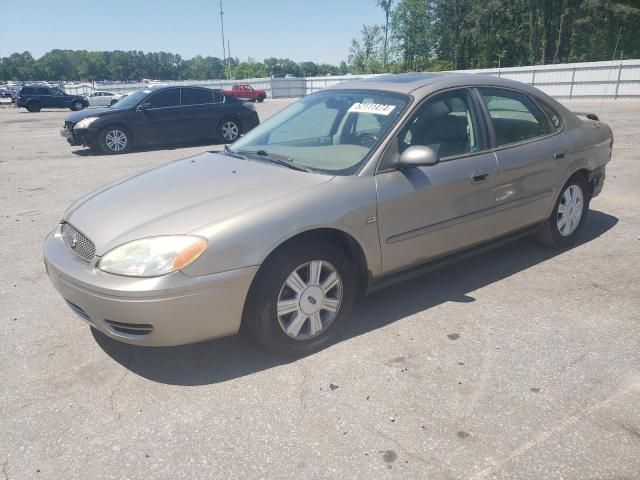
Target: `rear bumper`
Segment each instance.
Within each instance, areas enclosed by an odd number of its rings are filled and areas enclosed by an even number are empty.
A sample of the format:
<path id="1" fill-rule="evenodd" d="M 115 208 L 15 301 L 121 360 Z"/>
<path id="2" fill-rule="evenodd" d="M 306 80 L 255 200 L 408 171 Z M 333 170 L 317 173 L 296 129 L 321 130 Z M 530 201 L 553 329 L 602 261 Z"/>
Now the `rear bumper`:
<path id="1" fill-rule="evenodd" d="M 603 188 L 606 175 L 606 166 L 602 166 L 597 168 L 589 173 L 589 182 L 592 187 L 591 198 L 598 196 L 601 192 Z"/>
<path id="2" fill-rule="evenodd" d="M 55 232 L 47 237 L 44 246 L 44 261 L 48 275 L 54 286 L 74 312 L 86 322 L 106 335 L 122 342 L 146 346 L 168 346 L 186 344 L 235 334 L 239 329 L 246 296 L 258 267 L 251 267 L 200 277 L 189 277 L 179 272 L 162 277 L 142 279 L 124 277 L 105 273 L 95 268 L 95 262 L 87 263 L 70 252 L 59 235 Z"/>

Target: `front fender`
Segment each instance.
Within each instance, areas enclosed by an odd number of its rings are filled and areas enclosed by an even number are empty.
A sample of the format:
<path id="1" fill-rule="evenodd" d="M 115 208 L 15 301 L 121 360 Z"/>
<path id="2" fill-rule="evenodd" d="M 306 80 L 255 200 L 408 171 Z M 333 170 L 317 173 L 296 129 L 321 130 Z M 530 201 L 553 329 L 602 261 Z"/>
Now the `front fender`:
<path id="1" fill-rule="evenodd" d="M 375 219 L 377 209 L 374 177 L 338 177 L 331 181 L 260 206 L 223 221 L 189 232 L 209 238 L 209 249 L 196 261 L 182 271 L 189 276 L 201 276 L 244 267 L 261 265 L 272 252 L 286 241 L 300 234 L 317 229 L 331 229 L 341 231 L 352 237 L 362 249 L 369 270 L 374 276 L 380 273 L 381 261 L 377 224 L 371 218 Z"/>

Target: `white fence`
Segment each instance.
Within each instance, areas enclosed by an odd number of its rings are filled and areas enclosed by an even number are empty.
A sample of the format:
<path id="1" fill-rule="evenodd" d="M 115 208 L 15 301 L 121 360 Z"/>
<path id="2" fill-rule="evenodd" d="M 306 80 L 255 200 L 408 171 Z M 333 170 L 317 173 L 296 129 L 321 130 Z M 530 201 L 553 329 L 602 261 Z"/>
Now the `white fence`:
<path id="1" fill-rule="evenodd" d="M 492 69 L 458 71 L 460 73 L 480 73 L 508 78 L 533 85 L 548 94 L 558 99 L 623 98 L 640 98 L 640 60 L 625 60 L 612 62 L 595 62 Z M 239 80 L 169 81 L 160 83 L 175 85 L 198 85 L 214 88 L 228 88 L 237 83 L 247 83 L 256 88 L 265 90 L 269 98 L 298 98 L 342 82 L 371 77 L 376 75 L 346 75 L 338 76 L 296 78 L 262 78 Z M 94 90 L 108 90 L 118 93 L 129 92 L 150 85 L 146 83 L 122 84 L 94 85 L 88 84 L 65 86 L 65 91 L 75 94 L 87 94 Z"/>

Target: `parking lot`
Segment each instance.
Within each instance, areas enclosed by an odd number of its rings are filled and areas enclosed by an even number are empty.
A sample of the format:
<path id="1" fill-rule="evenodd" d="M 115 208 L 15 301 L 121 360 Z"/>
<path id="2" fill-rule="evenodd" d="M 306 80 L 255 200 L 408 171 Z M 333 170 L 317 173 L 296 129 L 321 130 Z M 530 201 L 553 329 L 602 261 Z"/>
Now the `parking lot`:
<path id="1" fill-rule="evenodd" d="M 74 199 L 106 183 L 136 171 L 223 146 L 204 144 L 141 150 L 118 156 L 95 155 L 80 147 L 70 147 L 58 133 L 68 112 L 0 109 L 0 405 L 0 479 L 199 479 L 307 478 L 420 479 L 640 479 L 640 101 L 605 101 L 600 115 L 615 131 L 614 155 L 602 195 L 595 199 L 579 245 L 566 251 L 548 250 L 527 239 L 412 281 L 377 292 L 359 302 L 347 332 L 338 343 L 314 355 L 292 361 L 272 356 L 241 336 L 181 347 L 151 349 L 125 345 L 94 333 L 72 313 L 47 279 L 41 256 L 42 241 Z M 262 120 L 288 104 L 289 100 L 269 100 L 256 106 Z M 599 112 L 600 102 L 567 102 L 572 110 Z"/>

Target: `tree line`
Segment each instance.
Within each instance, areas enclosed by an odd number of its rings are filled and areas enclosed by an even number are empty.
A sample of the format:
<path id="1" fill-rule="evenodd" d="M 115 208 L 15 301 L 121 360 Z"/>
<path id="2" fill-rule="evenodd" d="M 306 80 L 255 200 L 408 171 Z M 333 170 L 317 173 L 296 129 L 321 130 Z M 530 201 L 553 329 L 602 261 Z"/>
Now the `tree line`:
<path id="1" fill-rule="evenodd" d="M 348 65 L 355 72 L 366 73 L 485 68 L 572 62 L 611 60 L 615 51 L 617 58 L 640 58 L 640 0 L 380 0 L 375 3 L 383 10 L 386 22 L 382 25 L 363 25 L 360 38 L 352 40 Z"/>
<path id="2" fill-rule="evenodd" d="M 284 58 L 266 58 L 261 62 L 251 58 L 244 61 L 206 56 L 184 59 L 179 55 L 165 52 L 53 50 L 36 59 L 28 52 L 16 53 L 0 59 L 0 80 L 139 80 L 146 78 L 167 80 L 192 79 L 248 78 L 326 75 L 484 68 L 586 61 L 610 60 L 615 51 L 617 58 L 639 58 L 640 51 L 640 0 L 372 0 L 383 10 L 385 22 L 381 25 L 363 25 L 359 37 L 351 42 L 348 60 L 337 65 L 297 62 Z"/>
<path id="3" fill-rule="evenodd" d="M 149 79 L 176 80 L 182 79 L 199 80 L 230 78 L 242 79 L 246 78 L 283 77 L 287 75 L 300 76 L 312 76 L 345 74 L 350 71 L 344 61 L 338 66 L 327 64 L 319 64 L 309 61 L 297 63 L 289 59 L 267 58 L 262 63 L 250 58 L 246 61 L 241 62 L 236 58 L 223 59 L 207 56 L 199 56 L 189 59 L 184 59 L 178 54 L 162 52 L 146 53 L 139 51 L 97 51 L 75 50 L 52 50 L 36 60 L 29 52 L 17 53 L 0 59 L 0 80 L 50 80 L 54 81 L 77 80 L 112 80 L 119 81 Z"/>

